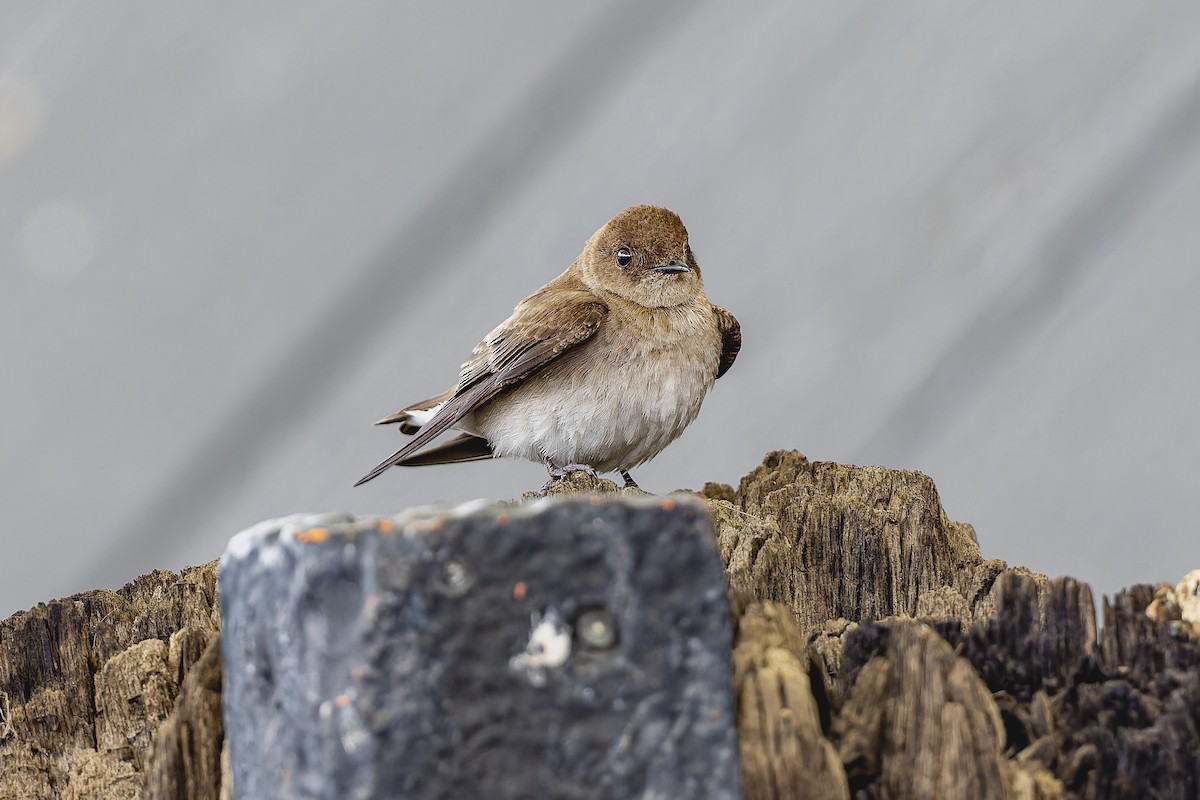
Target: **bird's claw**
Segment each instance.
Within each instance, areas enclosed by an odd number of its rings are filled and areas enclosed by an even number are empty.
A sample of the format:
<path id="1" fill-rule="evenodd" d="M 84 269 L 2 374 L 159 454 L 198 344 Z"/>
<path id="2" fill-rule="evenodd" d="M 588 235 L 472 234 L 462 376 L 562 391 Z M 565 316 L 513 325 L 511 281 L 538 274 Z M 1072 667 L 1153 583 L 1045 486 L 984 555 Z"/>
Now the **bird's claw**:
<path id="1" fill-rule="evenodd" d="M 571 473 L 582 472 L 591 476 L 591 477 L 599 479 L 599 475 L 590 465 L 582 464 L 569 464 L 562 467 L 556 467 L 548 464 L 547 467 L 550 478 L 544 485 L 541 490 L 543 494 L 549 491 L 554 482 L 566 479 Z"/>

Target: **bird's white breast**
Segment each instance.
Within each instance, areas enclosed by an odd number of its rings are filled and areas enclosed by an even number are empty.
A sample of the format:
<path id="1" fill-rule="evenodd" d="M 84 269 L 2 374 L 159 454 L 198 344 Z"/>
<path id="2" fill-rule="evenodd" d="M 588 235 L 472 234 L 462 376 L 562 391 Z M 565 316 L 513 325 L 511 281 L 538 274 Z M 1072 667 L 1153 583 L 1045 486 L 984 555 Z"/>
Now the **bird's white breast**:
<path id="1" fill-rule="evenodd" d="M 651 459 L 675 439 L 694 420 L 714 379 L 722 342 L 707 301 L 701 306 L 643 311 L 636 319 L 610 317 L 589 343 L 487 404 L 459 423 L 459 427 L 488 439 L 496 455 L 542 460 L 546 456 L 556 465 L 586 463 L 601 471 L 629 469 Z M 628 325 L 631 321 L 638 326 L 632 334 Z"/>

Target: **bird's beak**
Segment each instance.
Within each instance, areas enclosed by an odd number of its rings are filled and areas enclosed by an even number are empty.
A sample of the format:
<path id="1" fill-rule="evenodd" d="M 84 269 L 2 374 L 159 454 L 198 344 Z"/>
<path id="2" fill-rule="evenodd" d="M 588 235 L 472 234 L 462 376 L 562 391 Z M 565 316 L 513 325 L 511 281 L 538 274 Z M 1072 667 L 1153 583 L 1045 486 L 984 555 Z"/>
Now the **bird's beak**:
<path id="1" fill-rule="evenodd" d="M 656 266 L 650 269 L 654 271 L 666 274 L 675 273 L 691 272 L 690 268 L 682 261 L 675 259 L 665 265 Z"/>

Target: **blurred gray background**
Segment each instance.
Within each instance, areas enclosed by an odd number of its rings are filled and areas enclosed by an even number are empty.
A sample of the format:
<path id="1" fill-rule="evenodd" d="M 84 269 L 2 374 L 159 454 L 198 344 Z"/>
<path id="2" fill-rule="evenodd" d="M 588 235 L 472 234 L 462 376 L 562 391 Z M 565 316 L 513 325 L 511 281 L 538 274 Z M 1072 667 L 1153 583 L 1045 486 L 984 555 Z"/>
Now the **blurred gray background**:
<path id="1" fill-rule="evenodd" d="M 350 485 L 401 440 L 371 421 L 449 386 L 470 348 L 526 295 L 565 268 L 595 229 L 629 203 L 666 204 L 687 223 L 711 299 L 741 318 L 746 347 L 685 436 L 635 476 L 652 492 L 737 480 L 773 448 L 797 448 L 814 459 L 921 469 L 935 478 L 949 516 L 975 524 L 985 555 L 1089 580 L 1102 593 L 1136 581 L 1176 580 L 1199 563 L 1200 416 L 1200 3 L 939 4 L 541 3 L 149 3 L 111 2 L 9 2 L 0 7 L 0 354 L 3 385 L 0 431 L 0 616 L 50 598 L 216 557 L 231 534 L 264 518 L 305 510 L 389 513 L 413 504 L 513 497 L 545 481 L 541 465 L 506 461 L 392 472 L 356 491 Z"/>

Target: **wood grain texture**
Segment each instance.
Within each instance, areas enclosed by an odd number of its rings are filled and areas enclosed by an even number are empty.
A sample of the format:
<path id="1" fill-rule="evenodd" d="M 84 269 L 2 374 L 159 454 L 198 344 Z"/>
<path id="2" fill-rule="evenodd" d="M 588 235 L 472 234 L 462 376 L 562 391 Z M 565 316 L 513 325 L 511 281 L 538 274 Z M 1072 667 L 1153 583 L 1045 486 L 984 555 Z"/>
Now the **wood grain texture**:
<path id="1" fill-rule="evenodd" d="M 923 594 L 949 586 L 965 596 L 979 592 L 976 571 L 984 562 L 969 525 L 952 522 L 944 515 L 934 482 L 922 473 L 808 461 L 797 452 L 771 452 L 761 466 L 742 479 L 733 505 L 719 512 L 720 544 L 734 591 L 783 604 L 791 610 L 806 635 L 829 619 L 878 619 L 897 614 L 913 615 Z"/>
<path id="2" fill-rule="evenodd" d="M 222 691 L 221 649 L 219 636 L 212 636 L 200 657 L 186 674 L 172 713 L 155 733 L 148 757 L 145 772 L 146 796 L 152 798 L 187 798 L 197 800 L 217 800 L 228 797 L 228 788 L 223 789 L 222 753 L 224 738 L 221 701 Z"/>
<path id="3" fill-rule="evenodd" d="M 221 627 L 216 598 L 216 562 L 177 574 L 160 570 L 146 575 L 117 591 L 97 590 L 41 605 L 0 622 L 0 780 L 0 799 L 25 800 L 32 798 L 119 800 L 148 797 L 187 797 L 203 795 L 162 795 L 143 792 L 143 772 L 151 742 L 174 709 L 181 685 L 199 656 Z"/>
<path id="4" fill-rule="evenodd" d="M 756 800 L 799 797 L 909 798 L 1195 798 L 1200 780 L 1200 639 L 1185 609 L 1197 594 L 1195 578 L 1171 587 L 1135 586 L 1104 602 L 1104 629 L 1098 629 L 1091 587 L 1068 577 L 1053 578 L 982 557 L 972 527 L 947 519 L 932 480 L 917 472 L 812 462 L 797 452 L 773 452 L 735 488 L 714 482 L 705 486 L 740 628 L 733 656 L 745 795 Z M 617 490 L 613 483 L 575 474 L 552 492 Z"/>
<path id="5" fill-rule="evenodd" d="M 747 800 L 774 798 L 812 798 L 816 800 L 849 800 L 849 789 L 839 753 L 826 736 L 829 716 L 828 702 L 822 703 L 823 682 L 814 694 L 803 640 L 787 608 L 770 602 L 753 605 L 741 617 L 733 655 L 734 683 L 737 689 L 739 742 Z"/>

